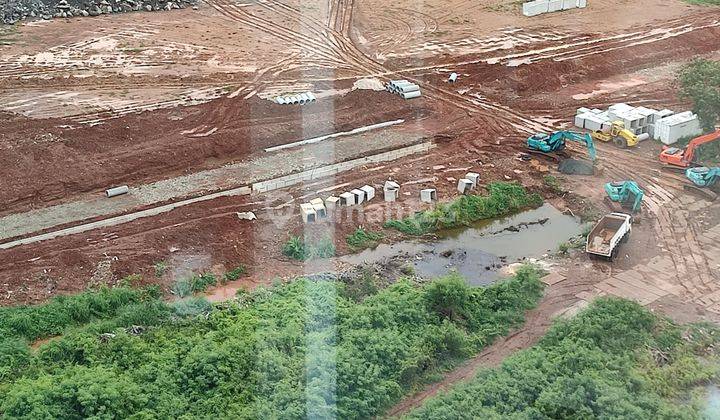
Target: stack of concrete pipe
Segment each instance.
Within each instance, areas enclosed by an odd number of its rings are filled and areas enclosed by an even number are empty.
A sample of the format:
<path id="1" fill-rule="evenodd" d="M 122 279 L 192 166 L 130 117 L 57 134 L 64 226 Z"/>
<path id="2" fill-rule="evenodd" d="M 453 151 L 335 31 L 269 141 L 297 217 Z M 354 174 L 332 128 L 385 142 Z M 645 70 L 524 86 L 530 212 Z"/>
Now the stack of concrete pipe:
<path id="1" fill-rule="evenodd" d="M 293 95 L 285 95 L 279 96 L 275 98 L 275 103 L 283 105 L 302 105 L 316 101 L 317 99 L 312 92 L 306 92 L 301 94 Z"/>
<path id="2" fill-rule="evenodd" d="M 386 90 L 392 93 L 397 94 L 404 99 L 410 99 L 420 97 L 421 95 L 420 89 L 418 85 L 410 82 L 406 80 L 391 80 L 386 86 Z"/>

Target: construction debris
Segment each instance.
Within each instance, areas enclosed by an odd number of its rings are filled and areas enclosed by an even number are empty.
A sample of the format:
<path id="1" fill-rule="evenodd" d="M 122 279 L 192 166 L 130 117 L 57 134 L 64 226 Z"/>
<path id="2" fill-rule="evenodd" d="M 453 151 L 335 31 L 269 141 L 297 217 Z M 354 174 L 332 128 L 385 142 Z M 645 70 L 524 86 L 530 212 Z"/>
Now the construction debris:
<path id="1" fill-rule="evenodd" d="M 314 223 L 317 219 L 317 215 L 314 208 L 312 204 L 308 203 L 304 203 L 300 205 L 301 215 L 304 223 Z"/>
<path id="2" fill-rule="evenodd" d="M 248 220 L 252 221 L 253 220 L 257 220 L 257 219 L 256 215 L 252 212 L 237 212 L 236 214 L 240 220 Z"/>
<path id="3" fill-rule="evenodd" d="M 474 185 L 472 181 L 468 179 L 462 179 L 458 180 L 457 188 L 460 193 L 464 195 L 467 194 L 472 190 Z"/>

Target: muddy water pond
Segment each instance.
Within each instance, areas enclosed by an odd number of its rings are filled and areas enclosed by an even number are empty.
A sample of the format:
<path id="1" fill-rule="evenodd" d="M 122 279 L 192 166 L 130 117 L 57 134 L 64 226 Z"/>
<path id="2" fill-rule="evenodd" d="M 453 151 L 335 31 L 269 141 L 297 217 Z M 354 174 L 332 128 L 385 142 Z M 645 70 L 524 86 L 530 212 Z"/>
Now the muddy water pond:
<path id="1" fill-rule="evenodd" d="M 707 394 L 706 395 L 706 405 L 704 409 L 702 414 L 704 419 L 716 419 L 720 418 L 720 387 L 715 384 L 711 384 L 706 387 Z"/>
<path id="2" fill-rule="evenodd" d="M 458 271 L 471 285 L 484 285 L 495 281 L 499 277 L 498 270 L 511 263 L 530 258 L 539 258 L 545 254 L 555 252 L 560 244 L 581 233 L 582 225 L 576 218 L 562 213 L 550 204 L 546 204 L 541 207 L 504 218 L 482 221 L 467 227 L 437 232 L 435 240 L 409 240 L 393 244 L 381 244 L 377 248 L 366 250 L 360 253 L 343 257 L 343 261 L 352 264 L 383 264 L 389 261 L 401 261 L 412 266 L 416 275 L 426 278 L 433 278 L 444 275 L 453 270 Z"/>

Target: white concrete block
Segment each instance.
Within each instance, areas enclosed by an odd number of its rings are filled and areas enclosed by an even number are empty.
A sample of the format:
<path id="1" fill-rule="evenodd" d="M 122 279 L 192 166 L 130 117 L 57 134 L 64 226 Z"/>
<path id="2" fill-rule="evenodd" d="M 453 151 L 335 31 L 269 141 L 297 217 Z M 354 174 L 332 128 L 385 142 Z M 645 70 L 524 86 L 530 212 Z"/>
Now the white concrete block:
<path id="1" fill-rule="evenodd" d="M 331 196 L 325 200 L 325 205 L 326 209 L 331 211 L 341 206 L 340 202 L 341 200 L 339 197 Z"/>
<path id="2" fill-rule="evenodd" d="M 364 186 L 359 189 L 362 190 L 365 194 L 365 201 L 371 201 L 375 196 L 375 188 L 371 186 L 367 185 Z"/>
<path id="3" fill-rule="evenodd" d="M 324 205 L 324 200 L 321 198 L 316 198 L 311 200 L 310 199 L 309 203 L 314 206 L 319 204 L 320 205 Z"/>
<path id="4" fill-rule="evenodd" d="M 392 202 L 396 201 L 399 197 L 399 189 L 395 189 L 391 190 L 384 190 L 384 201 L 387 202 Z"/>
<path id="5" fill-rule="evenodd" d="M 548 12 L 554 12 L 559 11 L 563 9 L 563 0 L 549 0 L 548 3 Z"/>
<path id="6" fill-rule="evenodd" d="M 577 4 L 577 0 L 563 0 L 563 4 L 562 8 L 563 10 L 567 10 L 576 8 Z"/>
<path id="7" fill-rule="evenodd" d="M 386 181 L 383 188 L 387 191 L 388 190 L 399 190 L 400 186 L 397 182 L 391 181 L 387 180 L 389 181 Z"/>
<path id="8" fill-rule="evenodd" d="M 343 206 L 352 206 L 356 204 L 355 197 L 356 197 L 353 193 L 349 192 L 345 192 L 341 194 L 340 195 L 340 204 Z"/>
<path id="9" fill-rule="evenodd" d="M 311 204 L 314 211 L 315 211 L 317 220 L 318 219 L 323 219 L 327 217 L 327 212 L 324 203 L 320 202 L 322 203 L 317 203 Z"/>
<path id="10" fill-rule="evenodd" d="M 576 115 L 580 115 L 582 114 L 589 113 L 591 110 L 589 108 L 581 107 L 577 109 L 576 114 Z"/>
<path id="11" fill-rule="evenodd" d="M 457 188 L 460 193 L 464 195 L 470 193 L 473 187 L 473 184 L 471 180 L 467 179 L 459 179 L 458 182 Z"/>
<path id="12" fill-rule="evenodd" d="M 365 192 L 359 189 L 354 189 L 350 191 L 355 197 L 355 203 L 358 204 L 362 204 L 365 200 Z"/>
<path id="13" fill-rule="evenodd" d="M 585 8 L 587 5 L 587 0 L 577 0 L 576 8 Z"/>
<path id="14" fill-rule="evenodd" d="M 311 223 L 316 221 L 317 217 L 316 213 L 312 205 L 308 203 L 304 203 L 300 205 L 301 215 L 304 223 Z"/>
<path id="15" fill-rule="evenodd" d="M 431 203 L 437 200 L 437 193 L 436 189 L 424 189 L 420 191 L 421 202 Z"/>
<path id="16" fill-rule="evenodd" d="M 548 12 L 548 0 L 534 0 L 536 1 L 528 2 L 523 4 L 523 14 L 529 17 L 534 16 Z"/>
<path id="17" fill-rule="evenodd" d="M 473 183 L 472 188 L 474 189 L 478 184 L 480 180 L 480 176 L 478 173 L 470 172 L 466 174 L 465 179 L 469 180 Z"/>
<path id="18" fill-rule="evenodd" d="M 574 123 L 575 126 L 581 128 L 585 128 L 587 114 L 580 114 L 575 116 Z"/>

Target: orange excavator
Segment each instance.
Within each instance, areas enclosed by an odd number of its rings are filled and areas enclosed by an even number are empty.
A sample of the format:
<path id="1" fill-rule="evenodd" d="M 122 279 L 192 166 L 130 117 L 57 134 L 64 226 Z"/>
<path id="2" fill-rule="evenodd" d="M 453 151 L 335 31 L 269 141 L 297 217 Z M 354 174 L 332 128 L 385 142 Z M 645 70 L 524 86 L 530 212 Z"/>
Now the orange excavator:
<path id="1" fill-rule="evenodd" d="M 720 140 L 720 130 L 715 131 L 715 132 L 697 137 L 690 141 L 685 149 L 682 149 L 674 147 L 664 147 L 659 157 L 661 162 L 675 167 L 686 168 L 696 163 L 695 160 L 695 156 L 696 148 L 704 144 Z"/>

